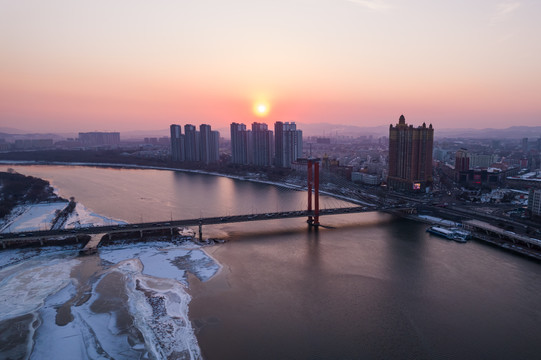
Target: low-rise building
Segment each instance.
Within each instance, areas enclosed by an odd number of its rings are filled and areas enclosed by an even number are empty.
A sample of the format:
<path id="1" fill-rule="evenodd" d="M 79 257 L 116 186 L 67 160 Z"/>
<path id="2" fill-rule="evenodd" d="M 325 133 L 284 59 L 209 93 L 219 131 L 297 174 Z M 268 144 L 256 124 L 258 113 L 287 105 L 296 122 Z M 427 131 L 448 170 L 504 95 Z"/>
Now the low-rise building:
<path id="1" fill-rule="evenodd" d="M 531 217 L 535 219 L 541 219 L 541 189 L 535 189 L 531 188 L 529 192 L 528 201 L 528 211 Z"/>

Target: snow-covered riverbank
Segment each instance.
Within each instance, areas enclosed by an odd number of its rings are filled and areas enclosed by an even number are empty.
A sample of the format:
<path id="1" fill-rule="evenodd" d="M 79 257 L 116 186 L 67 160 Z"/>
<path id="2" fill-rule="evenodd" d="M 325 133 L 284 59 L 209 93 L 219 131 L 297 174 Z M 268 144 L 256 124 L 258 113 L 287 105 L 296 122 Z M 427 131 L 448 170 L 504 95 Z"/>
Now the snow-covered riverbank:
<path id="1" fill-rule="evenodd" d="M 69 204 L 66 202 L 49 202 L 51 203 L 25 204 L 16 206 L 8 216 L 0 221 L 0 233 L 33 231 L 50 229 L 55 218 L 57 212 L 62 210 Z M 117 224 L 126 224 L 122 221 L 108 218 L 94 213 L 81 204 L 77 203 L 74 211 L 69 215 L 62 228 L 74 228 L 95 226 Z"/>

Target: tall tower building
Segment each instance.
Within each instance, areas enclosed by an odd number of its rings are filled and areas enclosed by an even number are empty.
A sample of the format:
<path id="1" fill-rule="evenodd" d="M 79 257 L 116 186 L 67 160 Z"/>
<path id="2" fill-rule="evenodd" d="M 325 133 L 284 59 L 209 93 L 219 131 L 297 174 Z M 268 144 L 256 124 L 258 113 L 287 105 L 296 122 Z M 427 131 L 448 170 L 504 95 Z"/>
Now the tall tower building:
<path id="1" fill-rule="evenodd" d="M 465 171 L 469 170 L 470 166 L 470 157 L 469 157 L 466 149 L 460 149 L 456 152 L 455 159 L 455 171 L 458 172 Z"/>
<path id="2" fill-rule="evenodd" d="M 233 123 L 230 125 L 231 137 L 231 143 L 232 163 L 237 164 L 247 164 L 248 162 L 247 152 L 248 148 L 248 135 L 245 124 Z"/>
<path id="3" fill-rule="evenodd" d="M 272 164 L 273 148 L 274 145 L 273 140 L 273 132 L 268 129 L 267 124 L 254 122 L 252 125 L 252 134 L 251 134 L 253 145 L 253 159 L 252 163 L 257 166 L 269 166 Z"/>
<path id="4" fill-rule="evenodd" d="M 274 126 L 275 146 L 275 166 L 280 167 L 284 167 L 283 156 L 283 151 L 284 145 L 283 147 L 284 137 L 284 126 L 283 122 L 277 121 Z"/>
<path id="5" fill-rule="evenodd" d="M 209 159 L 210 163 L 215 163 L 219 161 L 220 160 L 219 151 L 219 147 L 220 133 L 217 131 L 211 131 L 210 138 L 210 150 Z"/>
<path id="6" fill-rule="evenodd" d="M 210 164 L 211 150 L 211 126 L 206 124 L 201 124 L 199 134 L 200 132 L 200 148 L 199 146 L 200 154 L 200 161 L 206 164 Z"/>
<path id="7" fill-rule="evenodd" d="M 522 141 L 522 151 L 525 153 L 527 153 L 529 148 L 528 145 L 528 138 L 523 138 Z"/>
<path id="8" fill-rule="evenodd" d="M 189 124 L 184 125 L 185 133 L 185 161 L 200 161 L 200 151 L 199 147 L 200 139 L 200 134 L 196 130 L 196 126 Z"/>
<path id="9" fill-rule="evenodd" d="M 302 131 L 296 129 L 296 124 L 293 122 L 289 123 L 275 122 L 275 165 L 279 167 L 291 167 L 291 163 L 301 157 L 302 157 Z"/>
<path id="10" fill-rule="evenodd" d="M 424 122 L 422 126 L 415 128 L 411 125 L 406 125 L 405 118 L 402 114 L 396 126 L 390 125 L 389 134 L 389 159 L 388 186 L 395 189 L 410 190 L 423 190 L 430 186 L 432 182 L 432 163 L 433 141 L 434 130 L 431 123 L 428 128 Z"/>
<path id="11" fill-rule="evenodd" d="M 185 160 L 184 155 L 184 135 L 181 134 L 181 125 L 172 124 L 170 127 L 171 145 L 171 160 L 176 162 L 180 162 Z"/>
<path id="12" fill-rule="evenodd" d="M 467 180 L 465 178 L 461 180 L 461 173 L 466 172 L 469 170 L 470 166 L 470 159 L 469 154 L 468 154 L 466 149 L 460 149 L 456 152 L 455 157 L 455 181 L 460 182 Z"/>
<path id="13" fill-rule="evenodd" d="M 211 126 L 206 124 L 201 124 L 199 134 L 200 141 L 199 142 L 199 149 L 200 153 L 199 157 L 200 161 L 206 164 L 218 162 L 219 158 L 219 131 L 211 131 Z"/>

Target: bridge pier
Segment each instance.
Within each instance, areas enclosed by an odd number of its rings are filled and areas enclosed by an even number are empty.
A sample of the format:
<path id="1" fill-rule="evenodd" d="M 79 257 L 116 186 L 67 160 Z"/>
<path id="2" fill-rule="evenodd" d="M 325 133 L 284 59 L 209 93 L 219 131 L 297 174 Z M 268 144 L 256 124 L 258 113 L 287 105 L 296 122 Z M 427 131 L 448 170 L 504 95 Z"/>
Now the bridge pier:
<path id="1" fill-rule="evenodd" d="M 140 238 L 143 238 L 143 230 L 140 230 Z"/>
<path id="2" fill-rule="evenodd" d="M 199 224 L 199 242 L 203 242 L 202 229 L 202 221 L 200 221 Z"/>

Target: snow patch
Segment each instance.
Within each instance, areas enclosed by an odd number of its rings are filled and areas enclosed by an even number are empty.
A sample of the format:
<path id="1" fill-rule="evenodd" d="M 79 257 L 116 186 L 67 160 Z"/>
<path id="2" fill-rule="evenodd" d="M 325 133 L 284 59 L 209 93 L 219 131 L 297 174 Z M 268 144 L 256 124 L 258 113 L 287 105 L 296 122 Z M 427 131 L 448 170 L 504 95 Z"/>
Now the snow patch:
<path id="1" fill-rule="evenodd" d="M 91 300 L 81 306 L 71 308 L 74 320 L 63 326 L 58 326 L 55 321 L 57 306 L 69 300 L 75 291 L 75 287 L 69 286 L 57 293 L 66 301 L 57 301 L 61 299 L 57 296 L 49 298 L 44 306 L 40 311 L 41 324 L 36 331 L 35 342 L 30 359 L 41 359 L 45 358 L 58 359 L 65 359 L 106 358 L 121 359 L 146 358 L 142 356 L 146 351 L 141 343 L 136 344 L 137 349 L 129 344 L 126 334 L 121 334 L 117 326 L 115 313 L 96 314 L 90 310 Z M 93 295 L 94 300 L 97 295 Z"/>
<path id="2" fill-rule="evenodd" d="M 74 211 L 70 215 L 65 223 L 64 228 L 68 229 L 71 228 L 75 228 L 97 226 L 101 226 L 127 224 L 126 222 L 109 218 L 96 214 L 92 212 L 83 205 L 79 203 L 77 203 Z"/>
<path id="3" fill-rule="evenodd" d="M 5 219 L 0 232 L 18 232 L 42 230 L 47 230 L 51 228 L 52 222 L 56 216 L 55 212 L 63 210 L 67 206 L 68 202 L 56 202 L 52 203 L 43 203 L 28 205 L 20 205 L 15 207 L 7 219 Z"/>
<path id="4" fill-rule="evenodd" d="M 22 270 L 14 272 L 10 267 L 0 270 L 0 302 L 1 306 L 0 315 L 0 321 L 31 313 L 42 307 L 47 297 L 52 294 L 56 293 L 70 283 L 71 279 L 70 274 L 73 267 L 81 262 L 75 259 L 58 258 L 53 260 L 47 259 L 41 259 L 32 264 L 27 262 Z"/>
<path id="5" fill-rule="evenodd" d="M 188 305 L 191 298 L 182 285 L 177 281 L 169 279 L 157 279 L 149 277 L 137 272 L 140 268 L 135 260 L 125 261 L 121 270 L 125 275 L 126 271 L 133 275 L 127 283 L 128 299 L 131 312 L 137 327 L 144 337 L 148 350 L 152 353 L 153 357 L 161 359 L 175 358 L 192 359 L 200 359 L 201 355 L 197 339 L 188 317 Z"/>
<path id="6" fill-rule="evenodd" d="M 143 244 L 131 245 L 129 247 L 113 246 L 102 247 L 100 251 L 100 257 L 105 260 L 115 264 L 132 259 L 139 259 L 143 266 L 142 274 L 159 278 L 167 278 L 179 281 L 187 286 L 187 271 L 192 273 L 202 281 L 207 281 L 219 271 L 220 267 L 217 263 L 202 250 L 200 246 L 193 244 L 178 247 L 165 242 L 155 242 Z"/>

